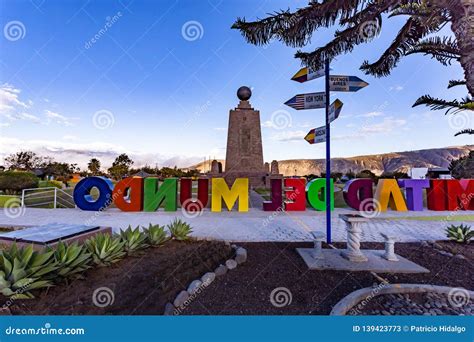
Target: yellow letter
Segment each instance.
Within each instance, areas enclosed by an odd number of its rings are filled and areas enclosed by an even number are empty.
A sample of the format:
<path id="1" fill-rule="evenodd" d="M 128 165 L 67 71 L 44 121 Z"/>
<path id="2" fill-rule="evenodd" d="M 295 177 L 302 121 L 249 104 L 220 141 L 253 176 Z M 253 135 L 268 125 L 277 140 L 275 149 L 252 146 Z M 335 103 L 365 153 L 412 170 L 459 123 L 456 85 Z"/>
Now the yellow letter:
<path id="1" fill-rule="evenodd" d="M 401 211 L 407 211 L 406 203 L 397 182 L 397 180 L 393 179 L 380 179 L 378 182 L 375 195 L 375 199 L 380 203 L 379 211 L 386 211 L 389 205 L 392 210 Z"/>
<path id="2" fill-rule="evenodd" d="M 231 211 L 238 198 L 238 212 L 248 212 L 248 179 L 244 178 L 240 178 L 236 179 L 230 190 L 229 189 L 224 179 L 225 178 L 212 178 L 212 193 L 211 212 L 222 212 L 222 201 L 223 199 L 229 211 Z"/>

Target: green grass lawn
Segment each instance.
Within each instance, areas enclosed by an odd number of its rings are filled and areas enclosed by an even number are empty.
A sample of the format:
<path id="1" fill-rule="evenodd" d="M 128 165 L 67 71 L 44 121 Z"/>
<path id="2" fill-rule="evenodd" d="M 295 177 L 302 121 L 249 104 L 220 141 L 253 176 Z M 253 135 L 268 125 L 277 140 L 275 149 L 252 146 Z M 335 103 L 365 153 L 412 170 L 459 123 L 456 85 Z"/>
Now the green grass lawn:
<path id="1" fill-rule="evenodd" d="M 20 198 L 19 196 L 11 195 L 0 195 L 0 208 L 4 208 L 6 202 L 11 199 L 14 198 L 15 198 L 19 201 L 17 202 L 20 203 Z"/>

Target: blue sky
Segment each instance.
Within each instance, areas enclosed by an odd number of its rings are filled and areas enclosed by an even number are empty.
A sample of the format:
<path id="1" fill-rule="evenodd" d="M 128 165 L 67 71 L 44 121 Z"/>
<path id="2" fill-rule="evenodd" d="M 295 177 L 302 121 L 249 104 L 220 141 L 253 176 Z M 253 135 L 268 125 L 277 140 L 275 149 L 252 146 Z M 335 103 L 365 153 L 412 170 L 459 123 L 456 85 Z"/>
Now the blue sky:
<path id="1" fill-rule="evenodd" d="M 265 48 L 248 45 L 240 34 L 229 28 L 238 16 L 254 19 L 280 9 L 303 7 L 308 1 L 214 0 L 126 0 L 118 1 L 2 0 L 0 14 L 3 35 L 0 39 L 0 78 L 2 100 L 0 110 L 0 158 L 19 149 L 29 149 L 82 165 L 92 156 L 100 157 L 106 166 L 119 153 L 128 152 L 137 163 L 185 166 L 208 157 L 224 158 L 225 153 L 228 113 L 238 102 L 235 93 L 239 86 L 247 85 L 253 88 L 252 105 L 261 112 L 265 161 L 276 159 L 324 158 L 324 144 L 309 145 L 302 138 L 308 130 L 323 125 L 323 110 L 296 111 L 282 104 L 297 93 L 323 91 L 323 79 L 301 84 L 291 81 L 291 77 L 300 67 L 300 61 L 293 58 L 295 50 L 275 41 Z M 412 109 L 411 105 L 421 95 L 426 94 L 449 99 L 460 98 L 467 94 L 466 88 L 445 89 L 449 80 L 463 78 L 462 69 L 456 63 L 448 68 L 424 56 L 406 57 L 389 77 L 379 79 L 364 75 L 358 68 L 364 60 L 374 61 L 390 43 L 404 20 L 399 18 L 385 20 L 381 35 L 371 43 L 357 48 L 350 54 L 340 56 L 332 66 L 333 73 L 359 76 L 371 85 L 356 93 L 331 93 L 345 103 L 340 117 L 332 126 L 332 156 L 352 156 L 474 143 L 470 137 L 453 137 L 459 128 L 472 126 L 472 116 L 463 113 L 460 121 L 449 120 L 442 111 L 432 112 L 423 107 Z M 314 35 L 308 51 L 328 41 L 334 30 L 322 30 Z"/>

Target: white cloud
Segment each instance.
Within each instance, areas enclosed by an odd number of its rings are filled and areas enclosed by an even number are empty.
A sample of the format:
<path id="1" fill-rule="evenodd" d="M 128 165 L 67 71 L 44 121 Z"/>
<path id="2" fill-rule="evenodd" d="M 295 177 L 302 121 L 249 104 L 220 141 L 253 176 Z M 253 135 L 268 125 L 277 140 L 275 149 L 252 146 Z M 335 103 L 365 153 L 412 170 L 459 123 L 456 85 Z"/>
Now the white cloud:
<path id="1" fill-rule="evenodd" d="M 78 119 L 77 118 L 73 118 L 67 117 L 63 115 L 49 110 L 45 110 L 45 115 L 47 119 L 47 125 L 51 122 L 57 123 L 57 124 L 65 126 L 73 126 L 73 121 Z"/>
<path id="2" fill-rule="evenodd" d="M 20 99 L 21 90 L 9 84 L 5 83 L 0 88 L 0 117 L 8 121 L 2 123 L 2 127 L 10 126 L 10 123 L 17 120 L 28 121 L 38 123 L 41 121 L 38 117 L 27 112 L 34 103 L 30 100 L 24 101 Z"/>
<path id="3" fill-rule="evenodd" d="M 285 142 L 294 141 L 303 141 L 304 137 L 306 136 L 307 132 L 300 130 L 298 131 L 287 131 L 281 132 L 272 136 L 271 139 L 277 141 Z"/>
<path id="4" fill-rule="evenodd" d="M 391 86 L 389 89 L 389 91 L 393 91 L 398 92 L 403 90 L 404 88 L 404 87 L 400 85 L 395 85 L 397 86 Z"/>
<path id="5" fill-rule="evenodd" d="M 42 156 L 49 156 L 60 162 L 76 163 L 82 168 L 86 168 L 89 160 L 93 157 L 97 158 L 101 161 L 105 168 L 109 167 L 117 156 L 122 153 L 126 153 L 135 162 L 133 166 L 138 167 L 146 165 L 158 166 L 160 167 L 167 166 L 172 167 L 176 166 L 181 167 L 187 167 L 195 164 L 203 160 L 205 156 L 186 156 L 145 153 L 129 150 L 121 146 L 99 141 L 88 143 L 83 143 L 49 140 L 36 139 L 26 140 L 0 136 L 0 145 L 2 148 L 0 151 L 0 165 L 4 164 L 4 158 L 10 154 L 15 153 L 19 151 L 30 150 Z"/>
<path id="6" fill-rule="evenodd" d="M 393 117 L 390 117 L 386 118 L 380 123 L 369 125 L 364 126 L 360 131 L 361 133 L 366 134 L 387 133 L 391 132 L 395 129 L 405 125 L 407 121 L 403 119 L 394 119 Z"/>
<path id="7" fill-rule="evenodd" d="M 357 115 L 357 117 L 361 117 L 370 118 L 382 116 L 385 114 L 383 112 L 375 111 L 371 112 L 370 112 L 363 114 Z"/>

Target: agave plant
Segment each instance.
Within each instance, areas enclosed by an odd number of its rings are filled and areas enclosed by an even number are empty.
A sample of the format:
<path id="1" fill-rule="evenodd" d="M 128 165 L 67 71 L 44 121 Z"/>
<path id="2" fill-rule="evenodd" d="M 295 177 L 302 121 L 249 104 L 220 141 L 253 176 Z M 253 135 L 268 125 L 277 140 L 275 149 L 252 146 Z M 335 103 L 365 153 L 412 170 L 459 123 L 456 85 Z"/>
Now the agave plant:
<path id="1" fill-rule="evenodd" d="M 145 233 L 141 232 L 138 226 L 134 229 L 129 225 L 127 229 L 120 231 L 120 238 L 124 245 L 124 249 L 127 255 L 132 255 L 147 247 L 148 247 L 147 242 L 147 236 Z"/>
<path id="2" fill-rule="evenodd" d="M 177 218 L 174 219 L 172 223 L 167 226 L 171 234 L 172 238 L 179 241 L 184 241 L 189 239 L 189 235 L 192 231 L 191 226 L 187 223 Z"/>
<path id="3" fill-rule="evenodd" d="M 0 251 L 0 293 L 8 297 L 15 299 L 29 299 L 34 298 L 30 291 L 36 289 L 44 288 L 52 286 L 51 278 L 58 265 L 53 257 L 54 251 L 34 251 L 32 247 L 18 248 L 14 243 L 9 249 Z"/>
<path id="4" fill-rule="evenodd" d="M 85 243 L 88 250 L 91 253 L 93 262 L 99 266 L 107 266 L 117 262 L 121 260 L 126 254 L 124 247 L 124 243 L 120 237 L 100 233 L 89 239 Z"/>
<path id="5" fill-rule="evenodd" d="M 474 231 L 471 231 L 471 230 L 470 226 L 465 226 L 462 224 L 458 226 L 452 225 L 446 229 L 447 236 L 449 239 L 459 243 L 469 243 L 470 239 L 474 237 Z"/>
<path id="6" fill-rule="evenodd" d="M 92 260 L 91 254 L 88 252 L 86 247 L 82 245 L 78 245 L 75 241 L 73 244 L 67 244 L 60 241 L 56 246 L 54 250 L 54 257 L 57 263 L 58 267 L 56 272 L 60 277 L 64 278 L 72 276 L 76 277 L 80 277 L 80 273 L 90 268 L 90 264 Z"/>
<path id="7" fill-rule="evenodd" d="M 167 235 L 166 231 L 164 226 L 157 225 L 153 225 L 150 223 L 148 228 L 146 229 L 145 229 L 148 241 L 148 244 L 153 247 L 157 247 L 161 245 L 166 242 L 169 238 Z"/>

